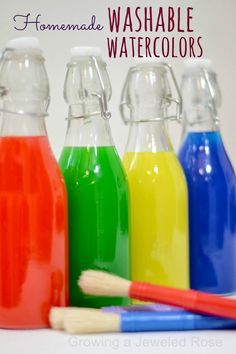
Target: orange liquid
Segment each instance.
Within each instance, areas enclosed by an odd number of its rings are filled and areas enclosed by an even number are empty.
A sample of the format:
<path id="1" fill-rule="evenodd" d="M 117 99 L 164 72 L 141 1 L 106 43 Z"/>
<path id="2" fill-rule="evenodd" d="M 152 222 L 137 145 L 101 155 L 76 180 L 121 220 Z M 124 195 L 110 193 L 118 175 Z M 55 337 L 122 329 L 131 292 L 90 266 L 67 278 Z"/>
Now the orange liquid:
<path id="1" fill-rule="evenodd" d="M 0 328 L 39 328 L 48 326 L 48 311 L 51 306 L 65 306 L 67 302 L 67 203 L 65 186 L 57 164 L 49 145 L 47 137 L 0 137 L 0 144 Z"/>

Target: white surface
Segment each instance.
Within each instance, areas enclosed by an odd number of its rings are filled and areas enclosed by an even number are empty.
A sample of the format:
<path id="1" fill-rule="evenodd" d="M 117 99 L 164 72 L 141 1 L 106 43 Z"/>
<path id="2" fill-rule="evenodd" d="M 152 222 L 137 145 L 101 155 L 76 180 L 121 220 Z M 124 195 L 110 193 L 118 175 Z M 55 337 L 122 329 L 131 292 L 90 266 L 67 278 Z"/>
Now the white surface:
<path id="1" fill-rule="evenodd" d="M 6 44 L 6 48 L 17 49 L 36 49 L 41 50 L 40 43 L 37 37 L 21 37 L 19 38 L 15 38 L 11 40 Z"/>
<path id="2" fill-rule="evenodd" d="M 76 336 L 50 330 L 43 330 L 21 331 L 0 330 L 0 350 L 1 354 L 13 354 L 17 353 L 28 354 L 87 354 L 92 353 L 101 354 L 108 353 L 137 354 L 142 353 L 159 354 L 192 354 L 196 353 L 201 354 L 216 354 L 220 353 L 231 354 L 235 354 L 236 340 L 236 331 L 205 331 L 183 332 L 136 333 L 134 334 L 120 334 L 96 335 Z"/>
<path id="3" fill-rule="evenodd" d="M 102 52 L 100 48 L 96 47 L 72 47 L 70 51 L 71 57 L 91 56 L 102 56 Z"/>

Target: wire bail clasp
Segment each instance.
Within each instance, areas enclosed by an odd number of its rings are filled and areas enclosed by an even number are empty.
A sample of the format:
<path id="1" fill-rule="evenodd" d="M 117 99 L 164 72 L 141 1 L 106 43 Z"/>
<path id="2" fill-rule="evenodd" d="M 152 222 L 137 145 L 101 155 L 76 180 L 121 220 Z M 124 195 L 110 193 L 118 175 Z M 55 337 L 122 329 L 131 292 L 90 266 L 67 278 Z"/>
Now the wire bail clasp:
<path id="1" fill-rule="evenodd" d="M 108 108 L 108 103 L 106 94 L 105 87 L 100 70 L 98 64 L 97 60 L 95 56 L 91 56 L 92 60 L 98 76 L 99 81 L 101 86 L 102 92 L 101 94 L 97 93 L 92 93 L 92 95 L 98 97 L 102 114 L 103 118 L 106 119 L 110 119 L 111 117 L 111 113 Z"/>
<path id="2" fill-rule="evenodd" d="M 8 89 L 4 86 L 0 85 L 0 99 L 8 94 Z M 8 51 L 12 51 L 12 49 L 10 48 L 5 48 L 1 54 L 0 57 L 0 66 L 2 65 L 3 59 L 5 55 Z"/>
<path id="3" fill-rule="evenodd" d="M 8 93 L 9 91 L 6 86 L 0 85 L 0 98 L 1 102 L 0 111 L 1 117 L 4 111 L 3 108 L 3 99 Z M 1 54 L 0 57 L 0 70 L 2 65 L 2 64 L 5 54 L 10 50 L 12 49 L 5 48 Z"/>
<path id="4" fill-rule="evenodd" d="M 216 106 L 214 98 L 214 95 L 211 83 L 210 82 L 209 75 L 208 71 L 204 68 L 202 68 L 202 72 L 205 79 L 210 96 L 211 100 L 211 103 L 208 104 L 210 111 L 212 112 L 213 118 L 217 124 L 219 121 L 218 112 Z"/>
<path id="5" fill-rule="evenodd" d="M 8 91 L 6 87 L 2 86 L 0 86 L 0 98 L 1 98 L 7 95 Z"/>
<path id="6" fill-rule="evenodd" d="M 173 97 L 169 95 L 167 98 L 170 102 L 170 103 L 172 102 L 176 104 L 176 114 L 172 116 L 169 116 L 165 117 L 165 119 L 176 120 L 179 122 L 181 122 L 182 113 L 183 109 L 183 102 L 181 92 L 178 83 L 171 65 L 167 63 L 163 63 L 164 66 L 166 66 L 169 72 L 171 77 L 174 84 L 175 89 L 177 94 L 177 98 L 173 98 Z"/>
<path id="7" fill-rule="evenodd" d="M 177 98 L 172 98 L 171 94 L 166 96 L 166 100 L 170 102 L 171 103 L 175 103 L 176 105 L 176 114 L 174 115 L 163 117 L 156 117 L 151 119 L 139 120 L 134 120 L 134 122 L 161 121 L 166 119 L 181 121 L 183 106 L 182 96 L 179 87 L 173 70 L 171 65 L 167 63 L 163 62 L 161 64 L 166 67 L 169 73 L 174 84 L 175 89 L 177 94 Z M 130 123 L 131 119 L 131 114 L 132 108 L 130 104 L 125 99 L 123 100 L 122 100 L 119 106 L 120 113 L 124 124 L 126 124 Z M 124 87 L 127 88 L 129 77 L 129 73 L 128 73 Z M 127 116 L 125 112 L 125 108 L 129 108 L 129 116 Z"/>

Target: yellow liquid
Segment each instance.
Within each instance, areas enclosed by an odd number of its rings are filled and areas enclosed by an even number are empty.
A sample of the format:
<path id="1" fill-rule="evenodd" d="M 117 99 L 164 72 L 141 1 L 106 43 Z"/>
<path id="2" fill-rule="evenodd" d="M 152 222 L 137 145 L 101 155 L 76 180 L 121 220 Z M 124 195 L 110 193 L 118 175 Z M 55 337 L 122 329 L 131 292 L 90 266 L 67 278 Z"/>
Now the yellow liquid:
<path id="1" fill-rule="evenodd" d="M 188 199 L 187 188 L 185 177 L 177 158 L 173 152 L 139 152 L 133 153 L 127 152 L 124 156 L 124 163 L 128 177 L 130 187 L 131 199 L 131 246 L 132 244 L 131 264 L 132 280 L 153 282 L 161 285 L 172 286 L 180 288 L 189 288 L 189 282 L 188 231 Z"/>

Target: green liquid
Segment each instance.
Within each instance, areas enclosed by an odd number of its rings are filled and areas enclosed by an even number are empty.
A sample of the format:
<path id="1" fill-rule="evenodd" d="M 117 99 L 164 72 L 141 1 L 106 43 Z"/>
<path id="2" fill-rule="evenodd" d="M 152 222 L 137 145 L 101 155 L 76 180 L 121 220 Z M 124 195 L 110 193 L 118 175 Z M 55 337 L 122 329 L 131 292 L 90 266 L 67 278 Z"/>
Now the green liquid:
<path id="1" fill-rule="evenodd" d="M 127 305 L 128 299 L 118 298 L 94 297 L 82 294 L 77 285 L 77 280 L 82 271 L 88 269 L 97 269 L 111 272 L 129 279 L 129 231 L 128 208 L 128 186 L 126 177 L 120 160 L 115 148 L 112 145 L 107 147 L 65 147 L 62 152 L 59 163 L 66 182 L 68 195 L 69 221 L 69 291 L 70 305 L 75 306 L 97 307 L 113 305 Z"/>

